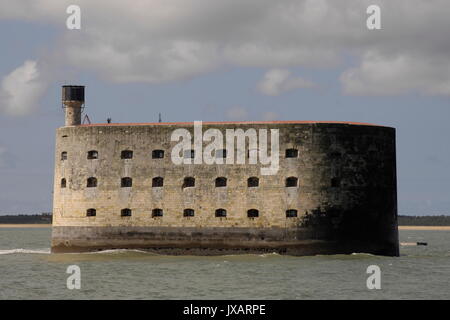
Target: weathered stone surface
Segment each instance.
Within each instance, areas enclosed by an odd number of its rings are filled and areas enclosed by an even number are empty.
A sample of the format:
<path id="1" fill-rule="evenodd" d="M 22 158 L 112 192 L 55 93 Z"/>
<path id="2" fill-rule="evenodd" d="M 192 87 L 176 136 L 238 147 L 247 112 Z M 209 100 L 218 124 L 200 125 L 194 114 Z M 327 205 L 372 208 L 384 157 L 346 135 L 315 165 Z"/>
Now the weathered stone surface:
<path id="1" fill-rule="evenodd" d="M 333 123 L 203 123 L 203 129 L 216 128 L 223 132 L 227 129 L 280 129 L 280 169 L 276 175 L 264 176 L 260 173 L 261 164 L 207 165 L 173 165 L 170 153 L 176 142 L 170 142 L 171 133 L 178 128 L 185 128 L 193 132 L 193 124 L 91 125 L 64 127 L 57 130 L 52 247 L 53 251 L 82 251 L 109 248 L 142 248 L 163 253 L 185 254 L 218 254 L 232 252 L 259 252 L 274 251 L 290 254 L 302 254 L 367 252 L 389 255 L 398 255 L 395 135 L 395 129 L 380 126 Z M 298 178 L 298 188 L 285 188 L 285 179 L 292 176 Z M 285 158 L 285 151 L 288 147 L 298 149 L 298 158 Z M 164 187 L 151 188 L 153 177 L 164 177 Z M 227 187 L 215 188 L 215 179 L 222 176 L 227 178 Z M 259 187 L 247 188 L 248 177 L 259 177 Z M 195 177 L 195 187 L 182 188 L 185 177 Z M 130 177 L 134 180 L 131 188 L 121 188 L 122 177 Z M 86 182 L 89 177 L 97 177 L 97 188 L 86 188 Z M 215 218 L 215 210 L 220 208 L 227 209 L 227 218 Z M 120 159 L 122 150 L 133 150 L 133 159 Z M 164 150 L 164 159 L 152 159 L 152 150 Z M 259 209 L 259 218 L 247 218 L 248 209 Z M 183 209 L 195 209 L 195 217 L 183 217 Z M 286 211 L 290 209 L 298 210 L 297 218 L 286 218 Z M 132 217 L 121 217 L 121 211 L 124 207 L 132 210 Z M 152 209 L 163 209 L 164 217 L 152 217 Z M 87 159 L 87 153 L 92 150 L 98 151 L 98 159 Z M 96 217 L 86 217 L 86 210 L 96 208 Z M 67 188 L 60 188 L 61 178 L 67 179 Z M 67 152 L 67 160 L 61 160 L 61 152 Z"/>

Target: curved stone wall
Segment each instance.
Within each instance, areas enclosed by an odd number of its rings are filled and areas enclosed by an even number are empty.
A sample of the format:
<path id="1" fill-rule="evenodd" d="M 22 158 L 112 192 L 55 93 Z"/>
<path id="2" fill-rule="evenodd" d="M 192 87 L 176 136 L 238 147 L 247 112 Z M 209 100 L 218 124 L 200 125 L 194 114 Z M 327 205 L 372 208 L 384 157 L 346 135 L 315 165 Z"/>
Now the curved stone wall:
<path id="1" fill-rule="evenodd" d="M 226 137 L 226 129 L 279 129 L 279 170 L 274 175 L 261 175 L 261 168 L 268 165 L 248 164 L 248 157 L 245 164 L 189 164 L 175 165 L 171 158 L 172 149 L 177 143 L 170 140 L 174 129 L 185 128 L 194 135 L 193 123 L 155 124 L 130 124 L 86 125 L 58 128 L 56 140 L 55 176 L 52 248 L 53 252 L 64 251 L 80 251 L 113 248 L 140 248 L 167 253 L 217 254 L 237 251 L 250 252 L 274 251 L 292 254 L 367 252 L 389 255 L 398 255 L 396 188 L 395 129 L 364 124 L 281 122 L 255 123 L 203 123 L 203 132 L 211 128 L 219 129 Z M 216 178 L 226 177 L 226 187 L 216 187 Z M 185 187 L 185 178 L 195 178 L 195 187 Z M 297 178 L 296 185 L 286 187 L 287 178 Z M 155 149 L 165 151 L 162 158 L 153 158 Z M 248 178 L 257 178 L 258 186 L 249 187 Z M 226 217 L 216 217 L 217 209 L 226 209 Z M 248 217 L 248 210 L 257 210 L 257 217 Z M 127 182 L 122 178 L 131 178 L 131 188 Z M 65 178 L 65 188 L 60 184 Z"/>

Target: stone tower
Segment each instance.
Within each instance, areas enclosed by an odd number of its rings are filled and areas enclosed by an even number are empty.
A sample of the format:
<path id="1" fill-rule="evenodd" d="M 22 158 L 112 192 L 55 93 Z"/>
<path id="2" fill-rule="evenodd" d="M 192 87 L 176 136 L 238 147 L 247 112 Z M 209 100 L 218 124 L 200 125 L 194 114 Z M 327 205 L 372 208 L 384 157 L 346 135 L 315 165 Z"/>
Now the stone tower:
<path id="1" fill-rule="evenodd" d="M 65 110 L 65 126 L 75 126 L 81 124 L 81 114 L 83 110 L 85 101 L 84 96 L 84 86 L 66 85 L 62 87 L 62 103 Z"/>

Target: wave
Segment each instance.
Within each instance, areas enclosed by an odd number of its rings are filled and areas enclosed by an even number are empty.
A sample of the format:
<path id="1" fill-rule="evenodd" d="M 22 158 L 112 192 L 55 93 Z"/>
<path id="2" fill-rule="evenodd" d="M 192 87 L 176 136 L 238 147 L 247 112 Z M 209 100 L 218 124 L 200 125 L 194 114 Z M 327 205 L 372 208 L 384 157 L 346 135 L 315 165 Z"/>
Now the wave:
<path id="1" fill-rule="evenodd" d="M 157 254 L 155 253 L 143 250 L 133 249 L 105 249 L 107 250 L 103 250 L 88 252 L 84 252 L 84 254 L 117 254 L 133 252 L 138 253 L 153 254 Z"/>
<path id="2" fill-rule="evenodd" d="M 353 252 L 355 253 L 351 253 L 351 255 L 356 256 L 354 255 L 361 256 L 372 256 L 376 257 L 376 255 L 369 253 Z"/>
<path id="3" fill-rule="evenodd" d="M 17 249 L 12 249 L 0 250 L 0 255 L 11 254 L 50 254 L 50 248 L 46 249 L 27 249 L 19 248 Z"/>

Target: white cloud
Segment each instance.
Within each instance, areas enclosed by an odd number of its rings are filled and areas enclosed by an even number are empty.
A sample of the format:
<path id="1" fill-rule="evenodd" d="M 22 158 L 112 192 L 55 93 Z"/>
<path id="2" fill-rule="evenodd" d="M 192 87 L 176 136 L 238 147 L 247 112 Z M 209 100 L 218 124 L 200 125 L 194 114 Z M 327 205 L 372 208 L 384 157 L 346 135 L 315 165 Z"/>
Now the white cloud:
<path id="1" fill-rule="evenodd" d="M 66 30 L 65 25 L 65 8 L 74 2 L 70 0 L 23 0 L 0 2 L 0 19 L 14 19 L 53 24 L 61 31 L 61 38 L 55 44 L 50 58 L 42 57 L 51 68 L 58 69 L 66 66 L 79 71 L 92 71 L 109 81 L 159 83 L 194 77 L 225 66 L 256 67 L 271 69 L 287 69 L 295 67 L 343 69 L 341 81 L 345 94 L 399 94 L 411 91 L 433 94 L 447 95 L 450 90 L 450 55 L 450 38 L 447 33 L 450 28 L 450 2 L 446 0 L 378 0 L 377 4 L 381 7 L 382 30 L 367 30 L 366 25 L 366 8 L 374 2 L 370 0 L 337 1 L 333 0 L 233 0 L 221 1 L 199 0 L 135 0 L 132 5 L 120 0 L 76 0 L 82 11 L 81 30 Z M 311 84 L 301 79 L 283 85 L 267 86 L 267 92 L 276 94 Z"/>
<path id="2" fill-rule="evenodd" d="M 263 78 L 258 85 L 258 90 L 262 93 L 266 95 L 276 96 L 282 93 L 296 89 L 303 88 L 311 88 L 316 85 L 312 82 L 308 80 L 298 77 L 292 77 L 290 71 L 284 69 L 271 69 L 265 74 Z"/>
<path id="3" fill-rule="evenodd" d="M 32 112 L 36 107 L 42 94 L 45 90 L 46 86 L 40 77 L 40 75 L 36 61 L 27 60 L 19 67 L 3 78 L 0 89 L 0 111 L 7 114 L 17 116 L 26 115 Z"/>

